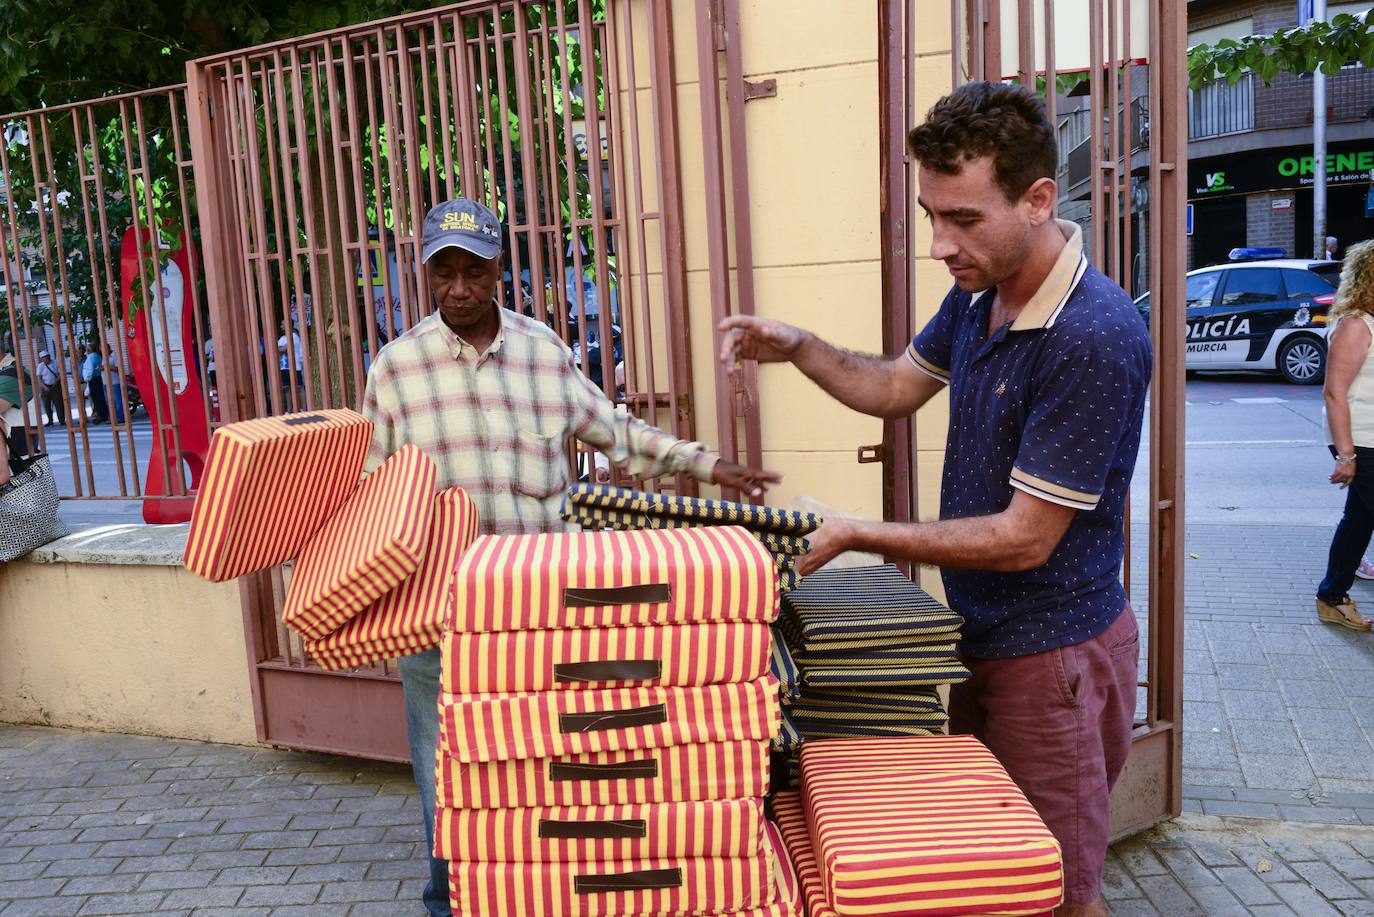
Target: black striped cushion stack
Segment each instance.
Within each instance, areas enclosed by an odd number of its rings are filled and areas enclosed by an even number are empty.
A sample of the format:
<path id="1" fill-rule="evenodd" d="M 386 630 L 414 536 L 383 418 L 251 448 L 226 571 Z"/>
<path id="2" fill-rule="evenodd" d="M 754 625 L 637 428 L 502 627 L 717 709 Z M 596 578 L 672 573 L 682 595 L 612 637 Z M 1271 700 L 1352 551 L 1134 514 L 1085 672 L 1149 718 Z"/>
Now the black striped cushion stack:
<path id="1" fill-rule="evenodd" d="M 774 749 L 794 754 L 804 739 L 922 736 L 941 733 L 948 719 L 937 692 L 938 685 L 962 682 L 970 676 L 955 654 L 962 619 L 910 581 L 892 564 L 871 566 L 821 571 L 807 577 L 797 588 L 783 595 L 783 612 L 775 629 L 781 631 L 799 677 L 799 694 L 784 700 L 784 725 Z"/>

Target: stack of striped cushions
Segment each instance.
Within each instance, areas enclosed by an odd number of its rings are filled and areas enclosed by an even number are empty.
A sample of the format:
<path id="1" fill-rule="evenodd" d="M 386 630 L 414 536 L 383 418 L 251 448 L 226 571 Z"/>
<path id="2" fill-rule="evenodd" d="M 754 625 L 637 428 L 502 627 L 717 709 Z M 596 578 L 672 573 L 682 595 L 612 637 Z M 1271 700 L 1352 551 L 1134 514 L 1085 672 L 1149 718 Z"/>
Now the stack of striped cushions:
<path id="1" fill-rule="evenodd" d="M 436 472 L 433 462 L 413 444 L 402 448 L 360 483 L 361 473 L 372 430 L 371 422 L 351 411 L 331 410 L 253 420 L 223 426 L 214 434 L 203 484 L 193 511 L 185 563 L 193 571 L 215 582 L 247 575 L 295 558 L 282 613 L 283 622 L 301 634 L 306 652 L 323 668 L 363 667 L 384 659 L 429 650 L 440 643 L 456 558 L 476 536 L 478 521 L 474 505 L 460 488 L 434 493 Z"/>
<path id="2" fill-rule="evenodd" d="M 451 904 L 454 914 L 620 915 L 735 914 L 784 917 L 801 912 L 795 882 L 779 862 L 762 812 L 769 776 L 768 746 L 778 727 L 777 682 L 769 673 L 769 624 L 778 611 L 772 560 L 757 540 L 736 526 L 669 530 L 482 537 L 463 555 L 454 577 L 453 616 L 441 646 L 440 734 L 436 756 L 435 855 L 450 861 Z"/>
<path id="3" fill-rule="evenodd" d="M 773 799 L 773 812 L 802 888 L 810 917 L 846 915 L 1037 915 L 1050 913 L 1063 899 L 1061 852 L 1057 841 L 992 754 L 972 736 L 815 741 L 802 749 L 802 793 L 780 794 Z"/>
<path id="4" fill-rule="evenodd" d="M 966 681 L 969 674 L 954 652 L 963 620 L 915 585 L 891 564 L 816 572 L 782 597 L 783 612 L 779 624 L 798 674 L 798 696 L 784 700 L 784 749 L 794 752 L 803 739 L 931 735 L 942 732 L 948 720 L 937 691 L 939 685 Z"/>

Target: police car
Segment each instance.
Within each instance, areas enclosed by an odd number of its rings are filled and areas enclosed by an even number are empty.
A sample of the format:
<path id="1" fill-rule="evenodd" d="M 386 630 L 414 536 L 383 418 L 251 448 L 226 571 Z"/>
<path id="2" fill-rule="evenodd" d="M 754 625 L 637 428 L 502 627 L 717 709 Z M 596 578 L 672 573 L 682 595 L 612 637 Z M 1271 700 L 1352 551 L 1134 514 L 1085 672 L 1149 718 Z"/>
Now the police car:
<path id="1" fill-rule="evenodd" d="M 1334 300 L 1340 265 L 1336 262 L 1281 258 L 1283 249 L 1232 249 L 1232 263 L 1201 268 L 1188 273 L 1186 287 L 1186 370 L 1249 370 L 1276 371 L 1292 384 L 1317 384 L 1323 381 L 1326 364 L 1327 317 Z M 1135 302 L 1148 323 L 1150 300 L 1148 292 Z"/>

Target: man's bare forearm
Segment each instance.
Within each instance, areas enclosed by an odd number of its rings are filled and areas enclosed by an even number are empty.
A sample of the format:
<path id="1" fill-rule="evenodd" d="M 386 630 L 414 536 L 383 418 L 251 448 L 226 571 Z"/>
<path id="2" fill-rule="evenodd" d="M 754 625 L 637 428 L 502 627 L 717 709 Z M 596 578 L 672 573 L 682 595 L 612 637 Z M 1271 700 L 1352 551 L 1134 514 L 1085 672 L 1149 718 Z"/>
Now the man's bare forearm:
<path id="1" fill-rule="evenodd" d="M 873 416 L 886 418 L 900 415 L 894 395 L 897 389 L 894 361 L 884 356 L 863 354 L 836 347 L 813 335 L 809 335 L 792 356 L 792 361 L 804 374 L 837 400 L 856 411 Z"/>
<path id="2" fill-rule="evenodd" d="M 1042 565 L 1048 558 L 1043 541 L 1010 522 L 1004 512 L 992 515 L 931 522 L 903 524 L 845 521 L 846 539 L 851 549 L 952 569 L 1009 572 L 1029 570 Z"/>

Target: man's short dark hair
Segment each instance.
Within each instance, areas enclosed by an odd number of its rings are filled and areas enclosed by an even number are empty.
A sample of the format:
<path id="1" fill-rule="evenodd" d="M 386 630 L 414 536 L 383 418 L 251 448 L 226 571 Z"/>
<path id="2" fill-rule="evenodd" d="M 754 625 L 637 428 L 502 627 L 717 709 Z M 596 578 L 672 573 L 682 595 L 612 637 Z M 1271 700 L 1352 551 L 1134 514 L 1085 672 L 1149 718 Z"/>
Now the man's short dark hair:
<path id="1" fill-rule="evenodd" d="M 939 100 L 928 112 L 925 122 L 911 130 L 908 136 L 909 149 L 922 166 L 950 175 L 959 172 L 965 163 L 988 155 L 992 158 L 996 182 L 1010 201 L 1018 200 L 1038 179 L 1055 177 L 1058 157 L 1055 134 L 1040 96 L 1019 86 L 981 81 L 964 84 Z"/>

